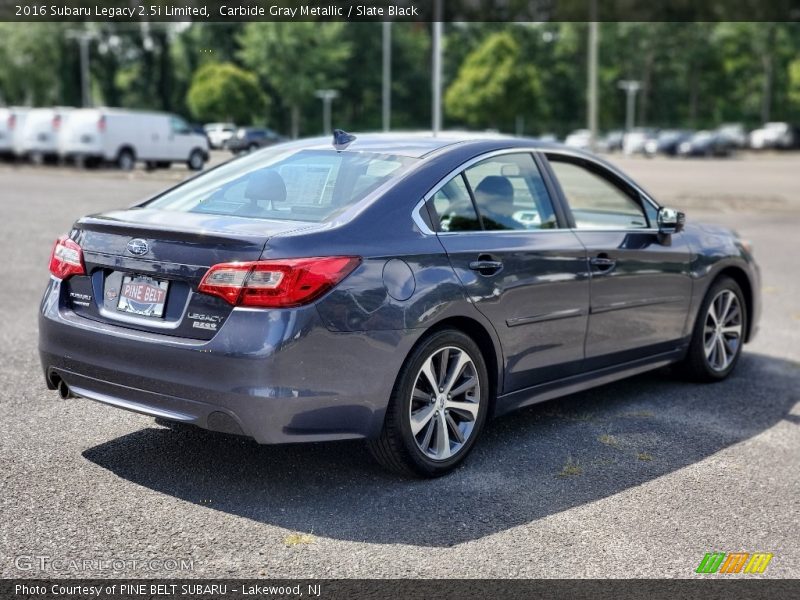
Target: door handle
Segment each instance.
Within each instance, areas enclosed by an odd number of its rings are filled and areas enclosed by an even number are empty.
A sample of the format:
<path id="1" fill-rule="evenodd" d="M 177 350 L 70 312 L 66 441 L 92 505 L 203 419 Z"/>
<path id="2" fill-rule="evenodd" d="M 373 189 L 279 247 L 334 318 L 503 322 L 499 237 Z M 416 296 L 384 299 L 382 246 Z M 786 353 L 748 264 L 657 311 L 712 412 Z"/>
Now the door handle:
<path id="1" fill-rule="evenodd" d="M 503 267 L 503 263 L 495 259 L 490 255 L 479 255 L 477 260 L 469 263 L 469 269 L 477 271 L 482 275 L 488 276 L 498 273 Z"/>
<path id="2" fill-rule="evenodd" d="M 591 266 L 602 272 L 610 271 L 616 264 L 616 260 L 609 258 L 607 254 L 603 253 L 597 256 L 590 259 Z"/>

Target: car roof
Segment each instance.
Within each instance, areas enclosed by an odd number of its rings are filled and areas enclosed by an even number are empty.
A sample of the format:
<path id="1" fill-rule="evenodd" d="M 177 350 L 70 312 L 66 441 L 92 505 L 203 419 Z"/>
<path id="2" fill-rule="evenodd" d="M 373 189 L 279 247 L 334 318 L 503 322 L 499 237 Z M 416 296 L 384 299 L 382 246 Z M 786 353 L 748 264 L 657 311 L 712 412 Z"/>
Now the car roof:
<path id="1" fill-rule="evenodd" d="M 347 146 L 346 151 L 367 152 L 405 156 L 415 158 L 423 158 L 434 153 L 451 148 L 473 145 L 495 145 L 499 148 L 524 146 L 529 148 L 533 147 L 545 149 L 561 148 L 561 145 L 530 138 L 517 137 L 490 132 L 476 132 L 444 131 L 435 136 L 429 131 L 422 132 L 355 133 L 356 139 Z M 333 146 L 331 137 L 315 137 L 293 143 L 304 149 L 329 149 Z"/>

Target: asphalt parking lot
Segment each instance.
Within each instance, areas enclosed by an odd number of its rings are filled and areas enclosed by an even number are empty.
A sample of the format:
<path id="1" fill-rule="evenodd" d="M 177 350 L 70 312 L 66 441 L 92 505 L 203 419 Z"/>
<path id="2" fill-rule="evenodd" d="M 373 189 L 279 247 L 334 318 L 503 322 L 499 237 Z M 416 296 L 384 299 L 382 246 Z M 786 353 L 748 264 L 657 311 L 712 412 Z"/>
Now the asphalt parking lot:
<path id="1" fill-rule="evenodd" d="M 187 174 L 179 168 L 153 174 L 0 166 L 3 271 L 0 379 L 0 574 L 4 577 L 102 576 L 307 577 L 691 577 L 706 551 L 769 551 L 775 555 L 763 577 L 798 577 L 800 566 L 800 276 L 797 245 L 800 222 L 800 156 L 784 155 L 720 160 L 613 159 L 665 203 L 687 209 L 689 219 L 714 220 L 734 227 L 753 242 L 762 269 L 764 309 L 759 336 L 748 347 L 733 377 L 718 385 L 694 385 L 660 371 L 530 408 L 491 423 L 470 459 L 454 474 L 435 481 L 401 480 L 380 470 L 358 442 L 265 448 L 236 438 L 169 431 L 151 419 L 83 400 L 60 401 L 43 383 L 36 350 L 36 308 L 47 278 L 47 260 L 54 239 L 82 214 L 133 203 Z M 126 567 L 126 571 L 40 568 L 29 556 L 47 556 L 54 560 L 192 560 L 192 570 L 182 572 Z"/>

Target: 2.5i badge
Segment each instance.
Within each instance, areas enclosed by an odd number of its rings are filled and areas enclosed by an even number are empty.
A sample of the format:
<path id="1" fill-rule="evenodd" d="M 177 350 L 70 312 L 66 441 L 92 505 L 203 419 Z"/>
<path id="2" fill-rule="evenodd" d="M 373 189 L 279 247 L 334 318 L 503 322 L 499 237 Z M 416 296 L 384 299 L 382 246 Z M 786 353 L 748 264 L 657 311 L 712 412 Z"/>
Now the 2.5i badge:
<path id="1" fill-rule="evenodd" d="M 189 313 L 186 317 L 193 321 L 192 326 L 194 328 L 213 331 L 216 331 L 224 319 L 224 317 L 215 315 L 210 315 L 199 313 Z"/>

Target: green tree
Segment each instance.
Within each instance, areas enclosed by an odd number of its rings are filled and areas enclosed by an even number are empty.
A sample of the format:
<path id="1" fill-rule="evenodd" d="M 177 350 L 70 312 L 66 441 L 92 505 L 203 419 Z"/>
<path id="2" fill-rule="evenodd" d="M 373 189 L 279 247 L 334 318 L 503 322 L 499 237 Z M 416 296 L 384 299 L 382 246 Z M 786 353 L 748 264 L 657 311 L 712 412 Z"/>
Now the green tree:
<path id="1" fill-rule="evenodd" d="M 195 72 L 187 97 L 187 104 L 193 117 L 203 122 L 218 121 L 231 121 L 242 124 L 249 123 L 255 120 L 263 120 L 269 101 L 259 86 L 257 77 L 253 73 L 244 70 L 230 63 L 207 63 Z"/>
<path id="2" fill-rule="evenodd" d="M 346 60 L 350 57 L 352 47 L 344 35 L 345 24 L 338 22 L 253 22 L 247 24 L 239 37 L 241 49 L 238 55 L 243 64 L 257 74 L 268 89 L 272 89 L 280 104 L 290 112 L 292 137 L 300 136 L 301 116 L 304 108 L 320 103 L 314 94 L 319 89 L 342 89 Z"/>
<path id="3" fill-rule="evenodd" d="M 541 82 L 537 68 L 523 56 L 520 45 L 512 34 L 508 31 L 491 34 L 472 52 L 465 59 L 456 78 L 445 93 L 445 106 L 449 115 L 471 126 L 512 130 L 517 117 L 541 117 L 543 109 Z"/>
<path id="4" fill-rule="evenodd" d="M 788 89 L 788 99 L 794 110 L 794 114 L 800 114 L 800 58 L 791 61 L 788 67 L 788 78 L 789 82 Z"/>

